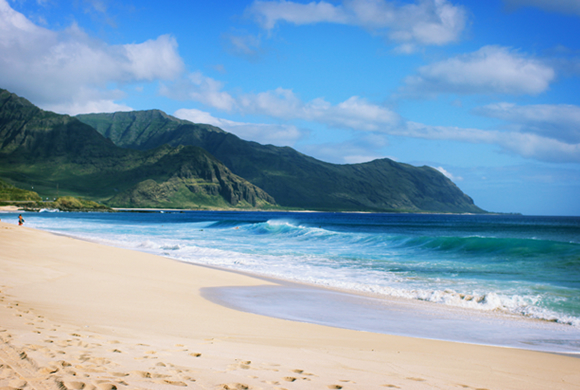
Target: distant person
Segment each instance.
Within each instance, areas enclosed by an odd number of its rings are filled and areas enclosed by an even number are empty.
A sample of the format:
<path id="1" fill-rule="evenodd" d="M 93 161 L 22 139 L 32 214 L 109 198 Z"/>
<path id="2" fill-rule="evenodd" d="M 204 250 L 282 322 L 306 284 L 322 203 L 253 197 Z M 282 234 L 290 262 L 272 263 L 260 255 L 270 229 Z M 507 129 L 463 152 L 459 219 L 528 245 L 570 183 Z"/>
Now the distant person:
<path id="1" fill-rule="evenodd" d="M 25 221 L 21 214 L 20 214 L 18 218 L 18 223 L 21 227 Z"/>

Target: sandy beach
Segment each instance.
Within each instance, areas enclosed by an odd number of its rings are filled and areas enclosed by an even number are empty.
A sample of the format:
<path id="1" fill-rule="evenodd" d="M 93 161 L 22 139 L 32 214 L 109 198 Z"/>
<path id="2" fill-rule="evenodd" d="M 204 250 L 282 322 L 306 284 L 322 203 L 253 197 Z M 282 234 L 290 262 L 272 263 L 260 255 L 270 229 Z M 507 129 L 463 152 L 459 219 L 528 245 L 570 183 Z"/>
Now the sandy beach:
<path id="1" fill-rule="evenodd" d="M 283 320 L 237 311 L 209 302 L 200 295 L 201 288 L 225 286 L 252 286 L 274 283 L 236 273 L 191 265 L 156 256 L 101 245 L 0 222 L 0 389 L 175 389 L 181 387 L 197 389 L 373 389 L 390 388 L 415 389 L 580 389 L 580 358 L 531 351 L 410 338 L 341 329 Z"/>

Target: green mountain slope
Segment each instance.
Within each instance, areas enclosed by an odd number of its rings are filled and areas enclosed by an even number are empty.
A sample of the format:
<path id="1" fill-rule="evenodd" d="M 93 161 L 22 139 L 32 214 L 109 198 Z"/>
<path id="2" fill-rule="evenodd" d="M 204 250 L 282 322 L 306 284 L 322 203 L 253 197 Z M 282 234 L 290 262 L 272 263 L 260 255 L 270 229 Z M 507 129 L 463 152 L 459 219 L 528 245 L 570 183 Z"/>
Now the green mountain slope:
<path id="1" fill-rule="evenodd" d="M 70 195 L 79 196 L 103 202 L 111 206 L 128 207 L 223 208 L 244 207 L 270 207 L 275 201 L 271 196 L 259 188 L 234 174 L 214 157 L 202 148 L 191 146 L 172 147 L 165 145 L 145 151 L 132 150 L 118 147 L 91 127 L 75 118 L 44 111 L 36 107 L 26 100 L 4 90 L 0 90 L 0 176 L 22 187 L 33 185 L 40 196 Z"/>
<path id="2" fill-rule="evenodd" d="M 342 165 L 326 163 L 300 153 L 289 147 L 276 147 L 243 140 L 214 126 L 193 123 L 175 118 L 157 110 L 149 111 L 121 112 L 113 114 L 90 114 L 76 116 L 80 120 L 92 126 L 119 146 L 141 150 L 147 150 L 163 144 L 176 145 L 193 145 L 203 148 L 221 161 L 233 172 L 268 192 L 281 206 L 323 210 L 394 211 L 466 212 L 479 213 L 483 211 L 449 179 L 431 167 L 416 167 L 384 159 L 361 164 Z"/>
<path id="3" fill-rule="evenodd" d="M 0 179 L 0 204 L 13 201 L 16 202 L 33 201 L 41 201 L 41 199 L 37 192 L 21 189 L 9 184 L 4 181 Z"/>

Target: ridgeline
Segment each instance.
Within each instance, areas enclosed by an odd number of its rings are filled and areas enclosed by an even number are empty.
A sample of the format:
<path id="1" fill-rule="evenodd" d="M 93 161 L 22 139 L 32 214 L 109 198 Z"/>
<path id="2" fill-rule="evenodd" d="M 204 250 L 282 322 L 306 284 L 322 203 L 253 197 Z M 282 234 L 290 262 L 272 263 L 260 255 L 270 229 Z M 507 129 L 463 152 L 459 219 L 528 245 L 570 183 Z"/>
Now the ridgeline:
<path id="1" fill-rule="evenodd" d="M 422 212 L 484 213 L 448 178 L 430 166 L 417 167 L 384 159 L 361 164 L 330 164 L 302 154 L 289 147 L 277 147 L 243 140 L 216 127 L 177 119 L 158 110 L 81 115 L 74 117 L 43 111 L 24 99 L 0 88 L 0 178 L 17 187 L 35 189 L 41 197 L 74 196 L 103 203 L 111 207 L 137 208 L 232 209 L 303 209 L 327 211 Z"/>
<path id="2" fill-rule="evenodd" d="M 197 146 L 206 150 L 222 162 L 234 173 L 263 189 L 275 198 L 277 203 L 283 207 L 328 211 L 425 212 L 480 213 L 484 212 L 450 180 L 438 171 L 428 166 L 417 167 L 387 159 L 375 160 L 367 163 L 342 165 L 323 162 L 298 152 L 291 148 L 266 145 L 243 140 L 232 134 L 210 125 L 196 124 L 175 118 L 158 110 L 78 115 L 78 119 L 91 126 L 119 146 L 139 150 L 147 150 L 166 144 L 173 146 L 184 145 Z"/>
<path id="3" fill-rule="evenodd" d="M 200 147 L 188 146 L 174 147 L 163 145 L 147 151 L 133 150 L 119 147 L 99 133 L 95 129 L 73 117 L 43 111 L 26 100 L 4 90 L 0 90 L 0 176 L 12 185 L 23 188 L 33 187 L 41 196 L 54 197 L 58 194 L 81 197 L 101 202 L 112 207 L 145 207 L 205 209 L 270 208 L 275 206 L 275 200 L 261 189 L 234 174 L 214 157 Z"/>

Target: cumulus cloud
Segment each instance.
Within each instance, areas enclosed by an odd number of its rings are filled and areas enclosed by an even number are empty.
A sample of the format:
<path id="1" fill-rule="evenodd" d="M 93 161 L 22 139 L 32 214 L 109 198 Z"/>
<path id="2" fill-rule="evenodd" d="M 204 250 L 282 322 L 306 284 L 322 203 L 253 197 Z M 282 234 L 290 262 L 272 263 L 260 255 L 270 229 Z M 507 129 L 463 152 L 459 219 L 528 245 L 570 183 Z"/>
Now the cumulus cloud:
<path id="1" fill-rule="evenodd" d="M 291 120 L 308 120 L 334 127 L 372 131 L 385 131 L 390 127 L 397 126 L 401 119 L 398 114 L 386 107 L 374 104 L 361 97 L 354 96 L 340 103 L 333 105 L 321 97 L 305 103 L 290 89 L 278 88 L 274 90 L 256 93 L 242 93 L 235 96 L 223 90 L 223 82 L 205 76 L 198 71 L 189 75 L 187 79 L 168 85 L 162 86 L 161 93 L 170 97 L 196 101 L 211 107 L 229 112 L 263 115 L 278 119 Z"/>
<path id="2" fill-rule="evenodd" d="M 419 68 L 417 75 L 408 77 L 405 81 L 406 85 L 403 89 L 404 93 L 415 95 L 425 95 L 443 93 L 476 94 L 489 94 L 536 95 L 547 90 L 555 77 L 554 69 L 540 61 L 508 48 L 499 46 L 485 46 L 475 52 L 455 57 Z"/>
<path id="3" fill-rule="evenodd" d="M 266 124 L 261 124 L 238 122 L 212 116 L 210 113 L 195 109 L 179 109 L 174 114 L 175 117 L 197 123 L 210 124 L 232 133 L 243 139 L 253 140 L 265 144 L 271 144 L 281 146 L 293 145 L 298 140 L 304 136 L 303 132 L 292 125 Z"/>
<path id="4" fill-rule="evenodd" d="M 529 6 L 540 8 L 548 11 L 564 13 L 565 14 L 573 14 L 580 15 L 580 2 L 577 0 L 504 0 L 507 6 L 515 8 Z"/>
<path id="5" fill-rule="evenodd" d="M 557 105 L 551 105 L 545 104 L 535 105 L 519 106 L 512 103 L 507 103 L 503 102 L 488 105 L 474 110 L 475 113 L 486 116 L 501 119 L 513 123 L 518 131 L 534 133 L 568 143 L 576 143 L 580 142 L 580 106 L 563 104 Z"/>
<path id="6" fill-rule="evenodd" d="M 35 103 L 44 108 L 52 107 L 63 113 L 76 113 L 80 110 L 108 108 L 113 109 L 123 108 L 112 100 L 122 98 L 122 93 L 117 89 L 110 89 L 112 84 L 118 85 L 139 81 L 153 81 L 159 79 L 171 79 L 182 73 L 184 65 L 177 51 L 177 43 L 173 37 L 166 35 L 142 43 L 122 45 L 110 45 L 90 37 L 75 24 L 63 31 L 56 32 L 36 25 L 21 14 L 12 9 L 6 0 L 0 0 L 0 84 L 11 91 L 25 96 Z"/>
<path id="7" fill-rule="evenodd" d="M 444 45 L 458 40 L 465 27 L 467 20 L 467 13 L 463 7 L 454 5 L 446 0 L 419 0 L 414 3 L 408 4 L 386 0 L 345 0 L 339 5 L 334 5 L 328 2 L 322 1 L 304 4 L 286 0 L 268 1 L 257 0 L 246 10 L 247 14 L 252 16 L 264 29 L 271 30 L 280 22 L 286 22 L 298 25 L 321 23 L 333 23 L 357 26 L 384 36 L 391 41 L 401 44 L 398 51 L 402 53 L 414 51 L 416 45 Z"/>

